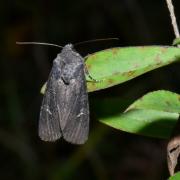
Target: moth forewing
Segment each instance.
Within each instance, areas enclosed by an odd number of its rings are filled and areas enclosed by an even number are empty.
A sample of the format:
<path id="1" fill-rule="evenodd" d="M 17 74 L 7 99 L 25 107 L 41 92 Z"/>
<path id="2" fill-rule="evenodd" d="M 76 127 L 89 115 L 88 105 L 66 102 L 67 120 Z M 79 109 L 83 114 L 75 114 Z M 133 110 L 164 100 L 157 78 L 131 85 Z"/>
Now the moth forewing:
<path id="1" fill-rule="evenodd" d="M 89 107 L 88 98 L 84 68 L 84 60 L 79 53 L 75 52 L 72 45 L 68 44 L 63 48 L 61 52 L 54 61 L 52 69 L 48 79 L 46 91 L 43 100 L 40 113 L 39 128 L 39 135 L 42 140 L 53 141 L 59 139 L 62 135 L 65 140 L 71 143 L 76 144 L 83 144 L 88 139 L 89 127 Z"/>

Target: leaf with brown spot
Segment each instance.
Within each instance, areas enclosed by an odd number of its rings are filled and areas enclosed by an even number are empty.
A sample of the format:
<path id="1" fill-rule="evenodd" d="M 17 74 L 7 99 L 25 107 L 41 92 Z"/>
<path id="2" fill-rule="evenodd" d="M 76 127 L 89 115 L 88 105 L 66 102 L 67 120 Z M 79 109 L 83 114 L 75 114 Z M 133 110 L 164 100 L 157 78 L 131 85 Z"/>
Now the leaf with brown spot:
<path id="1" fill-rule="evenodd" d="M 170 46 L 141 46 L 137 47 L 120 47 L 108 49 L 91 54 L 85 57 L 86 66 L 91 77 L 99 81 L 96 82 L 87 81 L 88 92 L 96 91 L 98 90 L 107 88 L 125 82 L 143 74 L 150 71 L 177 61 L 180 57 L 180 49 L 176 47 Z M 112 79 L 111 83 L 109 83 L 109 79 Z M 88 75 L 86 79 L 88 80 Z"/>
<path id="2" fill-rule="evenodd" d="M 180 59 L 180 49 L 176 47 L 170 46 L 140 46 L 138 47 L 120 47 L 108 49 L 91 54 L 86 57 L 86 64 L 91 65 L 91 69 L 89 69 L 89 73 L 94 79 L 98 80 L 102 80 L 101 83 L 97 82 L 95 84 L 92 81 L 87 83 L 88 92 L 95 91 L 113 86 L 125 82 L 143 74 L 152 70 L 172 63 Z M 111 79 L 113 83 L 109 83 L 109 79 Z M 92 83 L 94 84 L 93 87 Z"/>

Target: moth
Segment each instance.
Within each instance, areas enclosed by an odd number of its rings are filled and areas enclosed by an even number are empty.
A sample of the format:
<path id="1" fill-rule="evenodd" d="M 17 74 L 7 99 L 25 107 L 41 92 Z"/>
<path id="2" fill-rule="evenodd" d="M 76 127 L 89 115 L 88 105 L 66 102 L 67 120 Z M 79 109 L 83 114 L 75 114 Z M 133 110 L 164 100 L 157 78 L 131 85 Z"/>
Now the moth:
<path id="1" fill-rule="evenodd" d="M 40 111 L 39 124 L 39 136 L 42 140 L 47 141 L 56 141 L 62 137 L 68 142 L 75 144 L 83 144 L 87 141 L 89 132 L 89 106 L 85 75 L 85 67 L 84 60 L 81 55 L 74 50 L 72 44 L 66 44 L 62 50 L 53 61 L 53 65 L 47 81 L 47 84 Z"/>

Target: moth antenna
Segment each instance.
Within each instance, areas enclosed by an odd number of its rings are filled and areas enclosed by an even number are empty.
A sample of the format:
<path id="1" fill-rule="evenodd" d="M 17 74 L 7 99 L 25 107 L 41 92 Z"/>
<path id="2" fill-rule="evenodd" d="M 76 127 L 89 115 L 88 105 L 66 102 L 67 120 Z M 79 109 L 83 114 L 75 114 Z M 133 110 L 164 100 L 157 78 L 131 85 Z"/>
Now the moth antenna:
<path id="1" fill-rule="evenodd" d="M 119 40 L 119 38 L 103 38 L 101 39 L 97 39 L 89 40 L 81 42 L 76 43 L 74 44 L 75 46 L 78 45 L 82 44 L 95 42 L 99 41 L 103 41 L 114 40 Z"/>
<path id="2" fill-rule="evenodd" d="M 64 48 L 62 46 L 50 43 L 36 42 L 16 42 L 16 44 L 21 45 L 25 45 L 34 44 L 39 45 L 52 46 L 60 48 Z"/>

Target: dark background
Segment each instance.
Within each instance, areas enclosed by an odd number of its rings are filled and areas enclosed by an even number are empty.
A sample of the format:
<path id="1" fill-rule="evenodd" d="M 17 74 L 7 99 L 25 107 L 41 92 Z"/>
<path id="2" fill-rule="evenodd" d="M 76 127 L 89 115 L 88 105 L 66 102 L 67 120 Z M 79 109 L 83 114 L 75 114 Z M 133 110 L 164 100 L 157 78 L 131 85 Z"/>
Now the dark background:
<path id="1" fill-rule="evenodd" d="M 170 45 L 174 37 L 170 19 L 165 0 L 113 0 L 109 1 L 103 0 L 73 0 L 50 1 L 46 0 L 32 1 L 22 1 L 18 0 L 14 1 L 7 0 L 5 1 L 0 1 L 0 52 L 1 56 L 0 63 L 1 82 L 0 91 L 0 179 L 5 180 L 15 179 L 36 180 L 86 179 L 103 180 L 154 180 L 167 179 L 168 175 L 166 161 L 166 141 L 153 138 L 148 138 L 119 131 L 101 124 L 95 116 L 97 108 L 93 108 L 93 100 L 97 98 L 101 100 L 110 96 L 124 98 L 132 101 L 150 91 L 160 89 L 167 89 L 179 93 L 179 83 L 180 77 L 177 64 L 162 68 L 146 74 L 133 80 L 118 86 L 90 94 L 91 120 L 90 138 L 86 144 L 81 146 L 72 145 L 62 140 L 52 143 L 46 143 L 41 141 L 38 137 L 37 130 L 39 113 L 42 97 L 39 90 L 47 79 L 51 66 L 53 60 L 60 51 L 57 47 L 44 47 L 36 45 L 19 46 L 14 43 L 17 41 L 38 41 L 58 44 L 62 46 L 70 42 L 75 43 L 93 39 L 114 37 L 119 38 L 119 41 L 108 41 L 98 42 L 80 45 L 76 47 L 77 51 L 84 55 L 106 48 L 117 46 L 154 45 Z M 180 3 L 178 0 L 174 0 L 174 4 L 178 22 L 180 18 L 179 15 Z"/>

